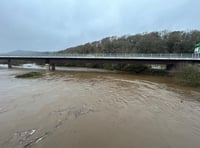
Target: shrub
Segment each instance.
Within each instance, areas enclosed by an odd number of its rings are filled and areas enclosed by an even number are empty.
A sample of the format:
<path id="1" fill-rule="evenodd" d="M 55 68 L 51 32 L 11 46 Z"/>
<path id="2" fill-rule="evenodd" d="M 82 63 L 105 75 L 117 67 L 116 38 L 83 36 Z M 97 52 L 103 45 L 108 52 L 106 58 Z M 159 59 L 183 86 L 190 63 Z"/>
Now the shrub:
<path id="1" fill-rule="evenodd" d="M 200 71 L 198 66 L 196 65 L 187 64 L 183 64 L 181 65 L 177 68 L 177 72 L 175 73 L 175 77 L 178 83 L 185 85 L 194 86 L 200 86 Z"/>
<path id="2" fill-rule="evenodd" d="M 39 72 L 28 72 L 30 73 L 21 74 L 16 76 L 16 78 L 37 78 L 43 75 Z"/>

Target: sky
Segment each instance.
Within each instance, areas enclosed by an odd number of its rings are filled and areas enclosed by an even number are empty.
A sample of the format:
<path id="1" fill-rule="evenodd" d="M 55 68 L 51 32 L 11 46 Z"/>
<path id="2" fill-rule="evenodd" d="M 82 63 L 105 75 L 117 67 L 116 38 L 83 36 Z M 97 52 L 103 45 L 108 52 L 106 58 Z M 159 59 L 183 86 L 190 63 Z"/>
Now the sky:
<path id="1" fill-rule="evenodd" d="M 89 42 L 100 40 L 106 37 L 113 36 L 132 35 L 147 32 L 168 30 L 169 31 L 179 30 L 181 31 L 200 30 L 200 17 L 199 19 L 200 10 L 199 12 L 200 0 L 169 0 L 165 1 L 161 0 L 0 0 L 0 53 L 8 52 L 16 50 L 45 51 L 57 51 Z"/>

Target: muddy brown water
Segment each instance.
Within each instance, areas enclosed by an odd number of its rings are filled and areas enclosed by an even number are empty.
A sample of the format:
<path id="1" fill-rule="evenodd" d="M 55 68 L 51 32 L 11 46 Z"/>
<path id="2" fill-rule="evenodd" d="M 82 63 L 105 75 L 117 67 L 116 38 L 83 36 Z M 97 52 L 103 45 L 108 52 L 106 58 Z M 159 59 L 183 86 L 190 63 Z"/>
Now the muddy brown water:
<path id="1" fill-rule="evenodd" d="M 43 78 L 31 79 L 16 79 L 14 75 L 26 72 L 28 70 L 16 69 L 9 70 L 7 69 L 0 69 L 0 147 L 3 148 L 94 148 L 200 148 L 200 94 L 199 90 L 193 90 L 190 88 L 181 88 L 172 84 L 171 78 L 138 76 L 124 74 L 69 72 L 44 72 Z"/>

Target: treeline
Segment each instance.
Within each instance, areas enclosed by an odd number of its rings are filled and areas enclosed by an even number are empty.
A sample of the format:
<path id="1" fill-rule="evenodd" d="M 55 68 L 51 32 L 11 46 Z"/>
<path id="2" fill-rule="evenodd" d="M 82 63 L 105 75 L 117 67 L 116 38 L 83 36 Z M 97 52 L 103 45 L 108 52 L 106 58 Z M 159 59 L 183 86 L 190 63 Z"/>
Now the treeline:
<path id="1" fill-rule="evenodd" d="M 59 52 L 62 53 L 83 53 L 87 54 L 92 53 L 193 53 L 195 44 L 199 43 L 200 41 L 200 31 L 196 30 L 187 32 L 182 31 L 166 32 L 168 31 L 156 32 L 146 33 L 133 35 L 118 37 L 108 37 L 101 40 L 90 43 L 86 43 L 86 44 L 75 47 L 69 48 Z"/>

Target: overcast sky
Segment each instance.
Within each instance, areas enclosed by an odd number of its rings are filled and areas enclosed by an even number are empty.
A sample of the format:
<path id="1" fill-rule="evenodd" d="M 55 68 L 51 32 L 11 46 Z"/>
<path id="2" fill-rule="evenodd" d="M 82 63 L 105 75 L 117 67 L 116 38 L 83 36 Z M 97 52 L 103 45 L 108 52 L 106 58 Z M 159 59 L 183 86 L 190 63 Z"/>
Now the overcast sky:
<path id="1" fill-rule="evenodd" d="M 0 52 L 7 52 L 15 50 L 25 50 L 48 51 L 62 50 L 69 47 L 74 46 L 101 39 L 110 36 L 117 36 L 147 32 L 166 30 L 183 30 L 187 31 L 189 30 L 200 29 L 200 8 L 199 10 L 200 0 L 166 0 L 168 1 L 160 0 L 0 0 Z"/>

